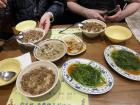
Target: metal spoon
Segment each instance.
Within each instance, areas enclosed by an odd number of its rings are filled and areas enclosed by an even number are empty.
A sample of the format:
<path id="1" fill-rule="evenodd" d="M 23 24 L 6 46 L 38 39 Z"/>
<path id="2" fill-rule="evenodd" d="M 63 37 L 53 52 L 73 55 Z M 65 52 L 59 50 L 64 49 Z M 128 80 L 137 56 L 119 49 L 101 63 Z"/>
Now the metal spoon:
<path id="1" fill-rule="evenodd" d="M 0 73 L 0 78 L 6 81 L 8 81 L 12 79 L 16 74 L 15 72 L 11 71 L 3 71 L 1 72 Z"/>
<path id="2" fill-rule="evenodd" d="M 28 44 L 39 49 L 40 49 L 40 45 L 39 47 L 38 45 L 33 43 L 30 41 L 29 40 Z"/>
<path id="3" fill-rule="evenodd" d="M 22 39 L 24 37 L 22 36 L 24 35 L 20 34 L 16 36 L 13 36 L 17 39 Z"/>
<path id="4" fill-rule="evenodd" d="M 13 39 L 18 39 L 19 40 L 23 38 L 23 34 L 22 33 L 18 33 L 20 34 L 15 35 L 10 38 L 10 40 Z"/>

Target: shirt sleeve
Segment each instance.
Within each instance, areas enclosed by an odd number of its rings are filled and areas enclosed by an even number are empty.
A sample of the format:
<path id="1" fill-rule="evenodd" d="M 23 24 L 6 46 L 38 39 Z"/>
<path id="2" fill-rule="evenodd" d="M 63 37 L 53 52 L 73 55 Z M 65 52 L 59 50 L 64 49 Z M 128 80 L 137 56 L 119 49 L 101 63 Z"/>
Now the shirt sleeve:
<path id="1" fill-rule="evenodd" d="M 54 16 L 54 20 L 61 16 L 63 14 L 64 10 L 65 6 L 66 8 L 66 4 L 65 0 L 54 0 L 53 4 L 48 8 L 47 12 L 52 12 L 53 16 Z"/>

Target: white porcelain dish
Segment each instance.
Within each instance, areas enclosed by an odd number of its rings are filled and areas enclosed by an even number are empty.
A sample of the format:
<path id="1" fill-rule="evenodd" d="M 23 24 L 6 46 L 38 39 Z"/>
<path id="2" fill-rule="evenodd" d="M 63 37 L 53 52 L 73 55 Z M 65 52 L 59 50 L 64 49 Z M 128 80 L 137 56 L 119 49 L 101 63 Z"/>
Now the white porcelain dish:
<path id="1" fill-rule="evenodd" d="M 62 69 L 62 72 L 64 80 L 72 87 L 77 90 L 84 93 L 91 94 L 102 94 L 107 92 L 110 91 L 113 86 L 114 82 L 113 78 L 110 72 L 102 65 L 96 62 L 86 59 L 72 59 L 64 63 L 61 69 Z M 83 86 L 83 85 L 79 83 L 70 76 L 68 72 L 68 69 L 70 65 L 74 64 L 76 63 L 89 64 L 93 67 L 99 68 L 101 71 L 103 77 L 105 78 L 106 82 L 103 86 L 95 87 L 91 87 Z"/>
<path id="2" fill-rule="evenodd" d="M 126 47 L 118 45 L 111 45 L 107 47 L 104 52 L 104 56 L 107 62 L 112 68 L 114 70 L 119 74 L 129 79 L 137 81 L 140 81 L 140 75 L 137 75 L 131 74 L 128 72 L 117 66 L 113 60 L 111 56 L 112 51 L 117 50 L 125 50 L 134 54 L 135 55 L 140 57 L 140 55 L 136 52 Z"/>

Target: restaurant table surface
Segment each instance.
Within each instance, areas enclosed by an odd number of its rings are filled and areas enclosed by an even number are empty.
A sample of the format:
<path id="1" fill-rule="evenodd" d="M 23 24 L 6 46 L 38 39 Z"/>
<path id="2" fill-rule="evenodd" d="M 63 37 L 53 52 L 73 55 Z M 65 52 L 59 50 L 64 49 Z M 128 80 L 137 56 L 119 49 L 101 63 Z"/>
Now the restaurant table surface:
<path id="1" fill-rule="evenodd" d="M 84 58 L 96 61 L 97 62 L 102 64 L 103 65 L 110 71 L 114 78 L 114 85 L 112 89 L 108 92 L 104 94 L 98 95 L 89 95 L 89 101 L 90 105 L 140 105 L 140 82 L 133 81 L 125 78 L 115 72 L 107 63 L 104 58 L 104 57 L 103 53 L 105 48 L 109 45 L 113 44 L 104 36 L 103 35 L 93 39 L 89 39 L 85 37 L 83 37 L 84 44 L 85 42 L 87 46 L 87 51 L 77 56 L 73 56 L 73 57 L 67 55 L 65 56 L 60 60 L 54 63 L 58 66 L 61 66 L 63 63 L 69 59 L 76 58 Z M 15 40 L 9 40 L 6 44 L 3 51 L 0 52 L 0 60 L 1 60 L 12 57 L 20 56 L 20 55 L 25 53 L 19 46 Z M 0 105 L 6 105 L 7 102 L 13 87 L 14 87 L 15 83 L 15 82 L 11 84 L 6 86 L 0 87 Z M 128 40 L 123 43 L 118 44 L 121 45 L 122 45 L 132 49 L 139 53 L 140 53 L 140 43 L 138 43 L 134 36 L 132 38 Z M 58 26 L 53 26 L 53 28 L 68 27 L 64 25 L 56 25 Z M 117 24 L 125 26 L 128 26 L 124 23 L 117 23 Z M 34 57 L 32 56 L 33 61 L 35 61 Z M 116 24 L 115 22 L 114 24 Z"/>

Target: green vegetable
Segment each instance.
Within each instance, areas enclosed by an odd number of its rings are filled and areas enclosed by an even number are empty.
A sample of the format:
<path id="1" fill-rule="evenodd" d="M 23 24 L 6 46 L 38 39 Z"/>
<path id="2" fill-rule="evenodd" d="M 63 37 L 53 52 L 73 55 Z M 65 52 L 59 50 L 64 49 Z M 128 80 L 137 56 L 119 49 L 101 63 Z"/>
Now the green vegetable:
<path id="1" fill-rule="evenodd" d="M 129 70 L 140 70 L 140 63 L 139 58 L 132 53 L 124 50 L 120 50 L 112 52 L 111 56 L 118 67 L 119 66 L 121 68 Z"/>
<path id="2" fill-rule="evenodd" d="M 78 65 L 77 63 L 74 69 L 70 75 L 72 78 L 73 78 L 78 82 L 83 85 L 93 87 L 97 87 L 95 86 L 100 85 L 106 83 L 104 77 L 102 77 L 101 71 L 99 69 L 95 68 L 94 69 L 91 65 L 78 63 Z"/>

